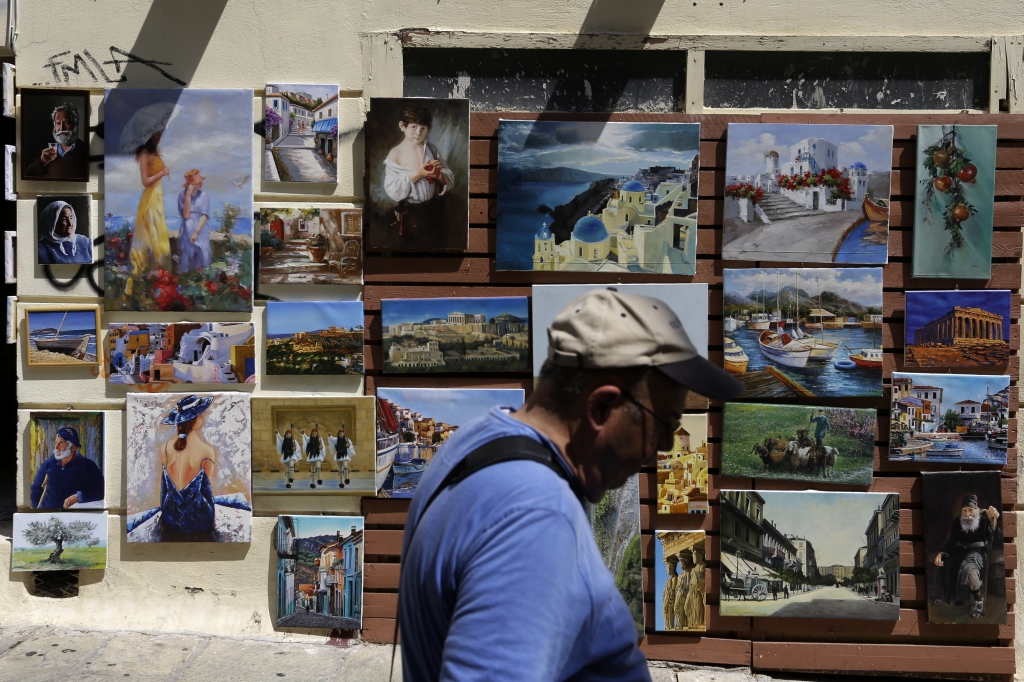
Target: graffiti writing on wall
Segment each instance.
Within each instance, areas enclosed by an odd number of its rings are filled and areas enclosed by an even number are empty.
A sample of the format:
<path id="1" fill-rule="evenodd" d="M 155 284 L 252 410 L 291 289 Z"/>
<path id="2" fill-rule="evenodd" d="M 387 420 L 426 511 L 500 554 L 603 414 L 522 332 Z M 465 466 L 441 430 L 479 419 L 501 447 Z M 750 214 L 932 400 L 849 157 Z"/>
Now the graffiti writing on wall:
<path id="1" fill-rule="evenodd" d="M 69 84 L 73 73 L 76 77 L 76 84 L 86 74 L 96 83 L 113 83 L 128 82 L 124 70 L 128 64 L 139 64 L 155 71 L 170 81 L 178 85 L 185 86 L 186 82 L 174 76 L 161 67 L 173 65 L 171 63 L 147 59 L 111 45 L 109 49 L 111 59 L 100 61 L 86 49 L 74 54 L 69 50 L 53 55 L 44 63 L 43 68 L 51 71 L 54 84 Z"/>

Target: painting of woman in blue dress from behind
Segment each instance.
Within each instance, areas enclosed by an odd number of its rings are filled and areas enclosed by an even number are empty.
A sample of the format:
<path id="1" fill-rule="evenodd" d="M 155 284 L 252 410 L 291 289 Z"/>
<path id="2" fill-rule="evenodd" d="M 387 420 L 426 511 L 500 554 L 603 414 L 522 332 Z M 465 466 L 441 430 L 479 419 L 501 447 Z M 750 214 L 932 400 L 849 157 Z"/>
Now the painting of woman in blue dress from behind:
<path id="1" fill-rule="evenodd" d="M 249 542 L 252 536 L 250 397 L 246 394 L 214 393 L 210 394 L 164 394 L 159 396 L 132 394 L 128 396 L 128 444 L 127 471 L 128 513 L 128 542 Z"/>

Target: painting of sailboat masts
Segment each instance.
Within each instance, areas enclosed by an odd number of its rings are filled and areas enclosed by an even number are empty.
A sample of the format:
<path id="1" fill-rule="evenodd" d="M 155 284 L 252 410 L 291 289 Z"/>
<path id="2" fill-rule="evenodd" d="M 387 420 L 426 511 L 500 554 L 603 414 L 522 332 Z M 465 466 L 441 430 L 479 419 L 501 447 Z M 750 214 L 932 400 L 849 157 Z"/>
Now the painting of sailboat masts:
<path id="1" fill-rule="evenodd" d="M 1011 293 L 1007 290 L 986 290 L 964 291 L 906 291 L 905 316 L 905 366 L 909 368 L 930 368 L 1006 366 L 1009 360 L 1010 318 Z"/>
<path id="2" fill-rule="evenodd" d="M 834 268 L 806 269 L 805 268 L 724 269 L 724 367 L 744 382 L 745 388 L 739 399 L 761 399 L 835 397 L 874 397 L 882 395 L 882 268 Z"/>
<path id="3" fill-rule="evenodd" d="M 523 405 L 525 398 L 524 389 L 451 389 L 429 388 L 377 388 L 379 432 L 378 438 L 386 439 L 395 432 L 401 436 L 388 459 L 387 448 L 378 451 L 379 465 L 388 467 L 378 496 L 392 498 L 412 498 L 420 480 L 437 451 L 460 427 L 497 407 L 517 409 Z"/>
<path id="4" fill-rule="evenodd" d="M 921 461 L 1004 465 L 1007 460 L 1009 414 L 1011 405 L 1010 376 L 950 374 L 930 374 L 894 372 L 892 380 L 889 459 L 893 461 Z"/>
<path id="5" fill-rule="evenodd" d="M 106 344 L 107 377 L 111 384 L 134 385 L 162 382 L 169 383 L 222 384 L 256 383 L 255 339 L 254 324 L 245 322 L 223 323 L 194 323 L 109 323 Z"/>
<path id="6" fill-rule="evenodd" d="M 900 511 L 898 494 L 850 492 L 723 490 L 721 494 L 722 521 L 721 544 L 720 612 L 721 616 L 842 619 L 895 621 L 900 619 Z"/>
<path id="7" fill-rule="evenodd" d="M 821 263 L 886 264 L 893 137 L 893 126 L 877 125 L 775 124 L 728 124 L 722 259 Z"/>
<path id="8" fill-rule="evenodd" d="M 724 406 L 721 475 L 808 481 L 822 481 L 868 486 L 872 483 L 877 420 L 876 409 L 844 408 L 814 406 L 729 403 Z"/>
<path id="9" fill-rule="evenodd" d="M 515 270 L 669 274 L 694 275 L 696 258 L 699 134 L 698 123 L 652 123 L 501 120 L 499 124 L 496 269 Z"/>
<path id="10" fill-rule="evenodd" d="M 58 365 L 98 365 L 97 346 L 99 323 L 99 306 L 79 306 L 74 308 L 59 307 L 27 310 L 26 321 L 28 331 L 26 349 L 28 365 L 35 366 Z"/>

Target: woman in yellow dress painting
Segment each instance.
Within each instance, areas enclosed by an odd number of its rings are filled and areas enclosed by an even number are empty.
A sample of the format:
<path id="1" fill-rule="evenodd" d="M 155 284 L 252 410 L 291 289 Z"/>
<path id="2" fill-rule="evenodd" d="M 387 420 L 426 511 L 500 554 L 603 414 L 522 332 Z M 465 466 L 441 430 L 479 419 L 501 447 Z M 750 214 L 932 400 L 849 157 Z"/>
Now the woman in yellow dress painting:
<path id="1" fill-rule="evenodd" d="M 140 168 L 141 179 L 144 189 L 141 195 L 136 216 L 130 254 L 133 275 L 141 273 L 146 274 L 157 268 L 170 269 L 170 246 L 164 208 L 164 196 L 161 179 L 170 175 L 170 170 L 166 168 L 159 153 L 158 146 L 163 133 L 159 131 L 153 133 L 146 142 L 135 149 L 135 156 Z M 131 293 L 132 280 L 129 278 L 126 290 Z"/>

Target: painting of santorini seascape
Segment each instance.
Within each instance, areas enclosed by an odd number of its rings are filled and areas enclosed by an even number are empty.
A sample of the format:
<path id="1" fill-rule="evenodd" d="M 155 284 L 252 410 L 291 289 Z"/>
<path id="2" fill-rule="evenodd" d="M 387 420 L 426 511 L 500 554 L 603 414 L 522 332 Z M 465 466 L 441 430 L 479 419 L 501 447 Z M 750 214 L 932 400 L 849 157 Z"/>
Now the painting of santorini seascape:
<path id="1" fill-rule="evenodd" d="M 363 352 L 363 305 L 361 301 L 280 302 L 271 301 L 266 304 L 266 370 L 268 375 L 360 375 L 364 373 Z"/>
<path id="2" fill-rule="evenodd" d="M 128 542 L 250 542 L 252 510 L 251 487 L 252 452 L 250 394 L 237 392 L 201 394 L 170 393 L 154 394 L 131 393 L 127 395 L 127 444 L 126 473 Z"/>
<path id="3" fill-rule="evenodd" d="M 29 499 L 32 509 L 67 509 L 75 511 L 103 508 L 105 495 L 104 454 L 104 412 L 66 411 L 62 412 L 30 412 L 30 433 L 28 464 L 30 485 Z"/>
<path id="4" fill-rule="evenodd" d="M 745 388 L 740 399 L 762 399 L 864 396 L 873 397 L 882 395 L 882 268 L 845 268 L 797 269 L 724 269 L 724 291 L 725 369 L 743 381 Z"/>
<path id="5" fill-rule="evenodd" d="M 253 91 L 190 89 L 110 89 L 105 92 L 104 216 L 105 310 L 200 312 L 246 312 L 252 309 L 253 182 L 252 181 Z"/>
<path id="6" fill-rule="evenodd" d="M 26 349 L 28 366 L 68 366 L 79 365 L 86 366 L 99 364 L 97 349 L 99 326 L 99 306 L 76 306 L 30 309 L 26 311 L 27 340 Z"/>
<path id="7" fill-rule="evenodd" d="M 300 628 L 358 630 L 362 627 L 363 597 L 364 518 L 355 516 L 278 516 L 275 539 L 277 554 L 276 628 Z"/>
<path id="8" fill-rule="evenodd" d="M 387 475 L 378 496 L 392 498 L 412 498 L 420 479 L 434 456 L 443 443 L 462 426 L 496 407 L 520 408 L 525 400 L 525 391 L 521 389 L 467 389 L 399 388 L 379 387 L 376 391 L 380 413 L 378 417 L 378 441 L 389 445 L 391 440 L 396 440 Z M 378 452 L 378 457 L 386 453 Z"/>
<path id="9" fill-rule="evenodd" d="M 643 579 L 642 569 L 639 480 L 638 475 L 632 475 L 622 487 L 607 492 L 599 503 L 593 504 L 587 501 L 584 506 L 599 549 L 605 564 L 615 578 L 616 585 L 630 610 L 639 636 L 644 632 Z"/>
<path id="10" fill-rule="evenodd" d="M 762 260 L 817 263 L 886 264 L 893 137 L 893 126 L 873 125 L 789 124 L 728 124 L 725 203 L 722 257 L 726 260 Z"/>
<path id="11" fill-rule="evenodd" d="M 496 269 L 517 270 L 671 274 L 694 275 L 696 258 L 699 123 L 648 123 L 503 120 L 499 121 L 497 242 Z"/>
<path id="12" fill-rule="evenodd" d="M 264 173 L 264 182 L 304 182 L 337 183 L 339 85 L 306 84 L 267 84 L 265 91 L 264 130 L 265 128 Z"/>
<path id="13" fill-rule="evenodd" d="M 256 383 L 256 372 L 254 326 L 250 323 L 109 323 L 106 345 L 107 376 L 110 384 L 135 385 L 163 382 L 168 383 L 222 384 Z"/>
<path id="14" fill-rule="evenodd" d="M 361 284 L 363 268 L 362 255 L 362 210 L 354 208 L 297 208 L 278 207 L 259 209 L 260 237 L 259 284 Z"/>
<path id="15" fill-rule="evenodd" d="M 928 472 L 922 475 L 928 622 L 934 624 L 957 624 L 968 625 L 1005 624 L 1007 619 L 1004 537 L 1002 513 L 1001 477 L 999 471 L 965 472 Z"/>
<path id="16" fill-rule="evenodd" d="M 373 496 L 381 486 L 388 470 L 376 473 L 374 418 L 374 397 L 353 397 L 303 398 L 255 398 L 252 405 L 253 471 L 253 492 L 293 495 L 321 493 L 353 493 Z"/>
<path id="17" fill-rule="evenodd" d="M 529 367 L 530 333 L 529 303 L 527 297 L 495 297 L 487 298 L 387 299 L 381 300 L 383 335 L 384 373 L 511 371 L 527 371 Z"/>
<path id="18" fill-rule="evenodd" d="M 706 604 L 706 537 L 704 531 L 655 531 L 655 597 L 654 602 L 656 630 L 675 632 L 702 632 L 706 630 L 705 608 Z"/>
<path id="19" fill-rule="evenodd" d="M 908 368 L 931 368 L 1005 366 L 1009 362 L 1010 316 L 1011 293 L 1007 290 L 985 290 L 957 291 L 906 291 L 904 364 Z"/>
<path id="20" fill-rule="evenodd" d="M 997 134 L 997 126 L 954 125 L 921 125 L 917 127 L 917 178 L 914 217 L 913 277 L 976 279 L 989 279 L 991 275 Z"/>
<path id="21" fill-rule="evenodd" d="M 106 568 L 107 550 L 107 511 L 97 513 L 15 513 L 13 520 L 12 555 L 11 572 L 101 570 Z"/>
<path id="22" fill-rule="evenodd" d="M 868 486 L 872 483 L 877 420 L 876 409 L 866 409 L 787 405 L 726 403 L 723 412 L 723 426 L 721 475 L 808 481 L 823 481 Z"/>
<path id="23" fill-rule="evenodd" d="M 897 621 L 900 616 L 900 515 L 898 494 L 845 492 L 722 490 L 722 507 L 720 609 L 721 616 L 880 620 Z"/>
<path id="24" fill-rule="evenodd" d="M 708 514 L 708 433 L 707 414 L 682 414 L 680 425 L 674 435 L 674 445 L 672 451 L 659 451 L 657 457 L 658 493 L 657 511 L 661 514 Z"/>
<path id="25" fill-rule="evenodd" d="M 918 461 L 987 464 L 1003 465 L 1007 462 L 1008 426 L 1011 401 L 1009 376 L 949 374 L 922 374 L 894 372 L 892 380 L 889 459 L 893 461 Z"/>

